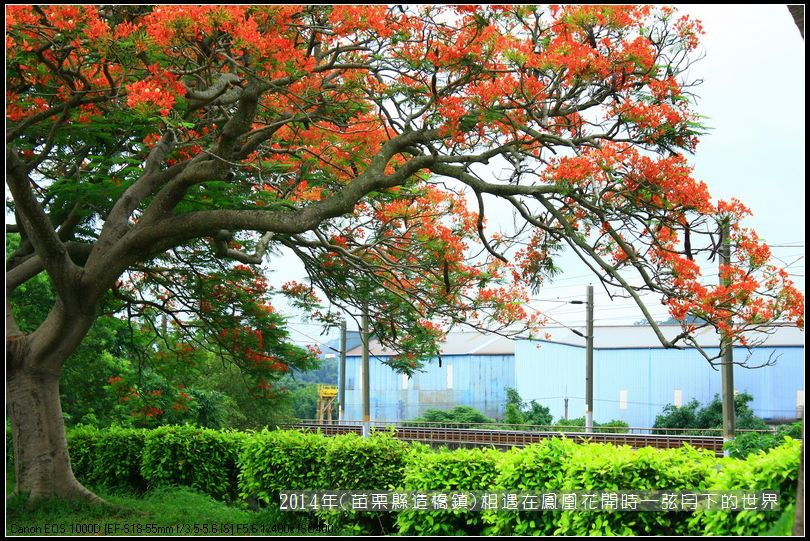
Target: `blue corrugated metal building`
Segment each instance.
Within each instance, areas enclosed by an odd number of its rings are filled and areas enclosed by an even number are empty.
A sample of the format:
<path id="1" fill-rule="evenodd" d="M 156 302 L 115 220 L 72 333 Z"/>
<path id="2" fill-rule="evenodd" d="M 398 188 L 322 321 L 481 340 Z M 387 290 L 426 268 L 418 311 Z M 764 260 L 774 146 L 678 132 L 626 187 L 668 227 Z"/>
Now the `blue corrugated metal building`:
<path id="1" fill-rule="evenodd" d="M 584 341 L 565 328 L 551 328 L 551 339 L 543 341 L 522 340 L 514 342 L 501 338 L 474 333 L 451 333 L 442 348 L 442 368 L 435 358 L 424 371 L 408 379 L 378 362 L 392 353 L 371 345 L 371 418 L 380 421 L 394 421 L 414 418 L 430 408 L 449 409 L 458 405 L 469 405 L 494 418 L 502 418 L 505 402 L 505 388 L 514 386 L 525 401 L 532 400 L 549 407 L 555 420 L 563 417 L 566 396 L 568 400 L 568 418 L 584 416 Z M 632 426 L 649 427 L 666 404 L 684 405 L 694 398 L 706 405 L 721 389 L 720 374 L 695 349 L 673 350 L 663 349 L 648 326 L 607 326 L 594 329 L 594 419 L 600 423 L 619 418 Z M 797 410 L 804 407 L 804 358 L 803 333 L 796 328 L 776 328 L 765 345 L 754 349 L 735 348 L 735 361 L 754 366 L 773 361 L 773 365 L 753 370 L 735 366 L 735 390 L 753 395 L 751 406 L 757 415 L 766 419 L 796 418 Z M 347 359 L 346 420 L 362 419 L 360 384 L 360 352 L 358 348 L 349 352 Z M 717 335 L 707 332 L 699 337 L 699 343 L 711 354 L 717 354 Z M 670 339 L 677 333 L 680 327 L 662 327 Z"/>
<path id="2" fill-rule="evenodd" d="M 424 367 L 424 371 L 416 373 L 410 378 L 395 372 L 381 362 L 393 353 L 381 348 L 372 340 L 370 346 L 370 414 L 373 421 L 395 421 L 411 419 L 420 416 L 428 409 L 451 409 L 458 405 L 468 405 L 493 418 L 501 418 L 506 400 L 505 388 L 515 386 L 515 368 L 514 341 L 473 332 L 450 333 L 441 350 L 441 368 L 437 357 Z M 361 349 L 357 348 L 347 352 L 346 379 L 346 420 L 362 420 L 361 383 Z"/>

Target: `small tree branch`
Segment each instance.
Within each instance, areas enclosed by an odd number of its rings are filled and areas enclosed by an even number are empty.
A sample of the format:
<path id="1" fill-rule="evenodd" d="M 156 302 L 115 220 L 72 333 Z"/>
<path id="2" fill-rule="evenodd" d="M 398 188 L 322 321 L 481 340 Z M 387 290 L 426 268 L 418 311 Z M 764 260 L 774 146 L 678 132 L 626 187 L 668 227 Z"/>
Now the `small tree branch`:
<path id="1" fill-rule="evenodd" d="M 221 230 L 214 238 L 215 254 L 217 257 L 231 259 L 247 264 L 260 265 L 269 246 L 275 235 L 272 231 L 264 234 L 259 241 L 253 254 L 249 254 L 245 252 L 228 247 L 228 241 L 232 238 L 232 234 L 226 230 Z"/>
<path id="2" fill-rule="evenodd" d="M 16 204 L 17 213 L 28 236 L 38 255 L 42 258 L 44 267 L 50 276 L 55 289 L 60 296 L 70 300 L 76 293 L 73 287 L 80 269 L 72 262 L 64 245 L 58 236 L 48 217 L 35 198 L 31 187 L 32 181 L 26 171 L 26 166 L 11 147 L 7 147 L 6 181 Z"/>

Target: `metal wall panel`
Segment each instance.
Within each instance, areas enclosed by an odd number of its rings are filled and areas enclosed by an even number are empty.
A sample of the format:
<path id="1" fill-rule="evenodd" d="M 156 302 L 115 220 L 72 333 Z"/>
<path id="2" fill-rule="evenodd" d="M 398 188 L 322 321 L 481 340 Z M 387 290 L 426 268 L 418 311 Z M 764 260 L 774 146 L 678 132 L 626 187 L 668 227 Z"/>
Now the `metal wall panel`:
<path id="1" fill-rule="evenodd" d="M 694 398 L 705 405 L 721 392 L 720 372 L 713 369 L 708 362 L 694 350 L 636 349 L 598 349 L 594 350 L 594 419 L 598 422 L 622 419 L 632 426 L 651 426 L 665 405 L 672 403 L 675 389 L 682 390 L 684 405 Z M 521 341 L 516 346 L 516 387 L 524 400 L 534 399 L 550 408 L 555 420 L 563 417 L 565 392 L 569 398 L 569 418 L 583 417 L 584 413 L 584 374 L 585 352 L 583 348 L 552 343 L 544 343 Z M 735 348 L 735 361 L 747 360 L 750 365 L 764 364 L 769 358 L 776 360 L 774 365 L 756 369 L 748 369 L 735 366 L 735 390 L 752 394 L 755 399 L 750 405 L 758 416 L 768 419 L 795 416 L 795 392 L 804 388 L 804 349 L 800 347 L 754 348 L 752 355 L 744 348 Z M 621 391 L 627 391 L 627 409 L 619 409 Z M 717 349 L 710 350 L 709 354 L 717 354 Z"/>
<path id="2" fill-rule="evenodd" d="M 459 405 L 467 405 L 479 410 L 489 417 L 502 418 L 506 398 L 505 387 L 514 386 L 515 377 L 514 355 L 448 355 L 442 357 L 442 367 L 438 367 L 438 360 L 434 359 L 425 366 L 425 371 L 414 374 L 408 383 L 408 388 L 403 391 L 401 376 L 380 362 L 386 357 L 371 358 L 370 363 L 370 378 L 371 384 L 370 405 L 372 420 L 391 421 L 412 419 L 419 416 L 428 409 L 450 409 Z M 361 358 L 351 355 L 347 360 L 346 419 L 357 420 L 362 418 L 361 392 L 359 387 Z M 447 370 L 452 365 L 452 389 L 447 388 L 448 381 Z"/>

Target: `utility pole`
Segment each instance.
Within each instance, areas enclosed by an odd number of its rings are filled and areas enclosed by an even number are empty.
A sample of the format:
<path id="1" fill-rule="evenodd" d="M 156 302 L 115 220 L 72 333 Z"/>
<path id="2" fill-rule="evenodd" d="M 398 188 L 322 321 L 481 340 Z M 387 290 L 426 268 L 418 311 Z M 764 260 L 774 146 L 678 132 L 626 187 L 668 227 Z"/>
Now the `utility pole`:
<path id="1" fill-rule="evenodd" d="M 339 382 L 339 406 L 338 419 L 340 423 L 345 420 L 345 410 L 346 368 L 347 338 L 347 325 L 345 319 L 341 321 L 340 330 L 340 337 Z"/>
<path id="2" fill-rule="evenodd" d="M 589 433 L 593 431 L 593 350 L 594 296 L 593 285 L 587 285 L 586 310 L 586 390 L 585 399 L 586 403 L 585 408 L 585 431 Z"/>
<path id="3" fill-rule="evenodd" d="M 370 387 L 369 364 L 369 342 L 368 319 L 367 308 L 364 307 L 361 319 L 362 361 L 362 391 L 363 413 L 363 436 L 366 437 L 370 435 Z"/>
<path id="4" fill-rule="evenodd" d="M 575 329 L 571 329 L 572 332 L 586 339 L 586 369 L 585 382 L 586 386 L 585 395 L 585 431 L 589 433 L 593 431 L 593 348 L 594 298 L 593 285 L 588 285 L 586 292 L 586 301 L 576 300 L 570 302 L 570 304 L 586 304 L 586 332 L 584 335 Z M 567 419 L 568 409 L 567 410 L 568 400 L 566 395 L 565 402 L 565 416 Z"/>
<path id="5" fill-rule="evenodd" d="M 721 347 L 722 361 L 721 365 L 722 391 L 723 438 L 725 443 L 734 439 L 735 433 L 735 404 L 733 374 L 733 344 L 730 336 L 721 330 Z M 721 284 L 725 286 L 730 285 L 730 276 L 723 277 L 724 267 L 730 264 L 730 255 L 731 247 L 729 222 L 726 218 L 721 224 L 722 244 L 719 251 L 719 259 Z M 728 450 L 724 452 L 728 457 Z"/>
<path id="6" fill-rule="evenodd" d="M 568 420 L 568 390 L 566 387 L 565 392 L 565 397 L 563 400 L 563 419 Z"/>

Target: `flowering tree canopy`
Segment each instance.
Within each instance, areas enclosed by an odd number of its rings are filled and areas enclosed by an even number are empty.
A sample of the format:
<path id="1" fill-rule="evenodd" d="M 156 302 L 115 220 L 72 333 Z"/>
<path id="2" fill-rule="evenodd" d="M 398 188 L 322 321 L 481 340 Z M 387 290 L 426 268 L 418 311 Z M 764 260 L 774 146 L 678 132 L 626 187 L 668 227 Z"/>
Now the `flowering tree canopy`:
<path id="1" fill-rule="evenodd" d="M 685 329 L 668 347 L 690 342 L 699 320 L 741 340 L 745 332 L 782 318 L 802 324 L 803 299 L 782 270 L 770 265 L 768 248 L 740 222 L 748 210 L 738 201 L 712 201 L 705 184 L 694 178 L 683 153 L 694 151 L 701 128 L 684 74 L 701 33 L 700 24 L 669 9 L 644 6 L 451 6 L 282 6 L 7 6 L 7 184 L 20 246 L 7 260 L 7 294 L 41 272 L 47 273 L 58 299 L 38 329 L 26 334 L 7 318 L 8 397 L 14 438 L 18 489 L 36 495 L 87 495 L 70 473 L 55 384 L 62 365 L 86 333 L 104 299 L 113 296 L 129 314 L 170 313 L 181 326 L 207 333 L 210 343 L 229 350 L 266 387 L 290 366 L 305 366 L 312 356 L 284 344 L 283 322 L 269 302 L 269 295 L 281 292 L 326 321 L 336 315 L 323 310 L 313 293 L 316 286 L 333 306 L 368 310 L 376 338 L 399 352 L 389 363 L 405 373 L 416 370 L 449 325 L 462 322 L 506 333 L 537 331 L 544 319 L 525 310 L 526 295 L 555 273 L 554 256 L 566 248 L 578 255 L 604 283 L 624 288 L 655 325 L 639 293 L 658 292 Z M 283 246 L 305 263 L 311 284 L 290 283 L 273 292 L 258 270 L 266 255 Z M 733 249 L 718 286 L 703 283 L 696 257 L 715 253 L 724 242 Z M 486 226 L 485 203 L 503 199 L 520 219 L 515 231 L 495 233 Z M 720 224 L 728 224 L 729 235 L 719 238 Z"/>

